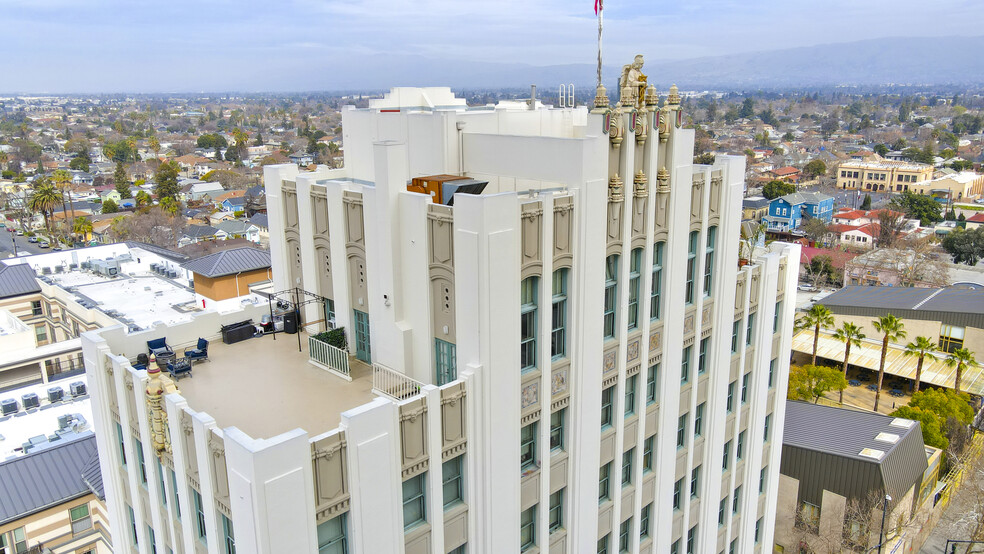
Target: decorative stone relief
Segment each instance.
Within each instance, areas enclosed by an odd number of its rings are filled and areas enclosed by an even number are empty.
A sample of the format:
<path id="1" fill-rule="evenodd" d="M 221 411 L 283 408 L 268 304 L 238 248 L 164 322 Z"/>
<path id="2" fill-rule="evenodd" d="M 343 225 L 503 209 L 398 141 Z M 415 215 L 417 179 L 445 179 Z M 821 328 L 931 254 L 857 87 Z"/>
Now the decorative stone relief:
<path id="1" fill-rule="evenodd" d="M 695 318 L 693 312 L 685 317 L 684 321 L 684 325 L 683 327 L 685 335 L 694 332 L 694 320 Z"/>
<path id="2" fill-rule="evenodd" d="M 639 357 L 640 351 L 640 339 L 636 338 L 636 339 L 629 343 L 627 349 L 627 363 L 635 360 Z"/>
<path id="3" fill-rule="evenodd" d="M 616 349 L 612 349 L 604 353 L 604 366 L 603 373 L 607 373 L 616 370 Z"/>
<path id="4" fill-rule="evenodd" d="M 659 349 L 661 345 L 661 330 L 655 330 L 650 335 L 649 344 L 649 348 L 650 352 L 655 351 Z"/>
<path id="5" fill-rule="evenodd" d="M 553 372 L 551 376 L 551 394 L 556 395 L 567 391 L 568 369 L 564 368 Z"/>
<path id="6" fill-rule="evenodd" d="M 703 307 L 701 321 L 702 326 L 706 326 L 709 322 L 710 318 L 711 307 L 706 305 Z"/>
<path id="7" fill-rule="evenodd" d="M 426 403 L 421 399 L 410 403 L 400 406 L 400 431 L 404 470 L 418 466 L 426 457 Z"/>
<path id="8" fill-rule="evenodd" d="M 539 402 L 538 393 L 539 383 L 535 381 L 523 387 L 521 393 L 521 410 L 535 405 Z"/>

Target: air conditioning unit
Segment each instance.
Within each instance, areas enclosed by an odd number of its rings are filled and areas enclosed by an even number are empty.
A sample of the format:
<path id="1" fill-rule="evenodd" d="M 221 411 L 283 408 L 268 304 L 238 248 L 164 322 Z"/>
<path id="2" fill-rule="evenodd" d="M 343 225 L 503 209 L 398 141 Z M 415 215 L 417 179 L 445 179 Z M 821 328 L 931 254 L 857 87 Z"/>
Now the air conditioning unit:
<path id="1" fill-rule="evenodd" d="M 40 401 L 38 395 L 34 393 L 31 393 L 22 395 L 22 403 L 25 410 L 33 409 L 40 407 Z"/>
<path id="2" fill-rule="evenodd" d="M 81 381 L 77 381 L 70 384 L 70 394 L 74 397 L 82 396 L 87 394 L 87 388 L 85 383 Z"/>
<path id="3" fill-rule="evenodd" d="M 14 399 L 5 399 L 0 402 L 0 415 L 4 416 L 8 416 L 17 413 L 19 410 L 19 406 L 18 402 Z"/>
<path id="4" fill-rule="evenodd" d="M 64 414 L 58 416 L 57 420 L 59 429 L 65 429 L 71 426 L 74 419 L 74 416 L 70 414 Z"/>
<path id="5" fill-rule="evenodd" d="M 48 401 L 51 403 L 60 402 L 64 397 L 64 390 L 60 387 L 56 386 L 48 389 L 47 391 L 48 397 Z"/>

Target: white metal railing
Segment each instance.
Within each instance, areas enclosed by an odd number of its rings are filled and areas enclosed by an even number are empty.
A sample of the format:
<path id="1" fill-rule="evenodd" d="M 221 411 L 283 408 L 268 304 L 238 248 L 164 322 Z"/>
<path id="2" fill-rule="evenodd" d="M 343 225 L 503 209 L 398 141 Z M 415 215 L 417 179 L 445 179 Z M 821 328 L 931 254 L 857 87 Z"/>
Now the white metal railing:
<path id="1" fill-rule="evenodd" d="M 387 367 L 377 364 L 373 364 L 373 392 L 379 394 L 389 397 L 396 400 L 404 400 L 418 394 L 423 384 L 405 375 Z"/>
<path id="2" fill-rule="evenodd" d="M 309 340 L 309 356 L 311 360 L 328 368 L 346 377 L 350 377 L 350 373 L 348 353 L 345 351 L 330 345 L 310 335 Z"/>

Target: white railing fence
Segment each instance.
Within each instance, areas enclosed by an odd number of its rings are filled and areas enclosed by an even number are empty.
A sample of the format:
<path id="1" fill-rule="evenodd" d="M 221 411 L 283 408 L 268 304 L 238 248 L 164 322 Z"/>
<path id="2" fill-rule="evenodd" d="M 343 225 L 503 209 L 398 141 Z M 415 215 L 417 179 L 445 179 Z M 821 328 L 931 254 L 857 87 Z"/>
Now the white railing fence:
<path id="1" fill-rule="evenodd" d="M 377 364 L 373 364 L 373 392 L 397 400 L 404 400 L 418 394 L 423 384 L 405 375 L 387 367 Z"/>
<path id="2" fill-rule="evenodd" d="M 350 379 L 350 373 L 348 352 L 332 346 L 311 336 L 309 339 L 309 358 L 314 362 L 342 375 L 343 376 Z"/>

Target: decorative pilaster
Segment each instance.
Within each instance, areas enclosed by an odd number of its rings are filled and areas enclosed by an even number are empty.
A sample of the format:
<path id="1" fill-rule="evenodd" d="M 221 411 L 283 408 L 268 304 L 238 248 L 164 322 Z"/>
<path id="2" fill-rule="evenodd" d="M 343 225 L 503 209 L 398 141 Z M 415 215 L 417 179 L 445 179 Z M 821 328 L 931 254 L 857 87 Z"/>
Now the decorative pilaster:
<path id="1" fill-rule="evenodd" d="M 648 194 L 648 180 L 645 174 L 642 170 L 638 170 L 633 180 L 634 184 L 634 195 L 637 197 L 646 197 Z"/>
<path id="2" fill-rule="evenodd" d="M 670 192 L 669 183 L 669 178 L 670 176 L 668 171 L 665 167 L 660 167 L 657 173 L 657 187 L 656 192 L 658 193 L 665 194 Z"/>
<path id="3" fill-rule="evenodd" d="M 160 368 L 154 364 L 148 367 L 147 371 L 149 378 L 146 388 L 146 397 L 153 450 L 159 455 L 163 452 L 170 453 L 171 447 L 166 413 L 163 403 L 164 384 L 160 375 Z"/>
<path id="4" fill-rule="evenodd" d="M 609 202 L 620 202 L 624 199 L 623 188 L 623 182 L 617 173 L 612 177 L 610 178 L 609 185 Z"/>

